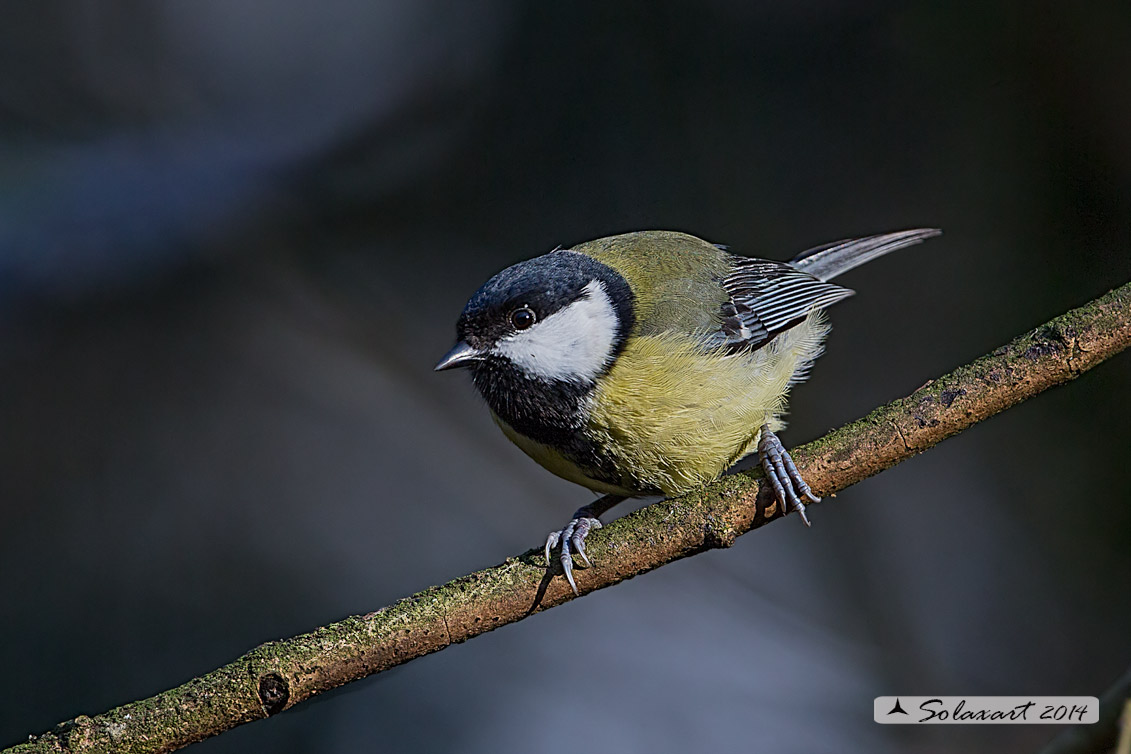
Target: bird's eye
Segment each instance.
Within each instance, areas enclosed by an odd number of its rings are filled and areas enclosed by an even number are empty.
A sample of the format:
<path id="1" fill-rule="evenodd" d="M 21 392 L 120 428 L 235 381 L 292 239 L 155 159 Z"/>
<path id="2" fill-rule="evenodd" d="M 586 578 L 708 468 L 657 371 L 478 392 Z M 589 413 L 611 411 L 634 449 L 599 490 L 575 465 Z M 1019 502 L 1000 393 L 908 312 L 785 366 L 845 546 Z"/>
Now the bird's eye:
<path id="1" fill-rule="evenodd" d="M 525 330 L 532 326 L 536 320 L 536 316 L 532 310 L 526 305 L 511 312 L 510 317 L 510 321 L 513 327 L 517 330 Z"/>

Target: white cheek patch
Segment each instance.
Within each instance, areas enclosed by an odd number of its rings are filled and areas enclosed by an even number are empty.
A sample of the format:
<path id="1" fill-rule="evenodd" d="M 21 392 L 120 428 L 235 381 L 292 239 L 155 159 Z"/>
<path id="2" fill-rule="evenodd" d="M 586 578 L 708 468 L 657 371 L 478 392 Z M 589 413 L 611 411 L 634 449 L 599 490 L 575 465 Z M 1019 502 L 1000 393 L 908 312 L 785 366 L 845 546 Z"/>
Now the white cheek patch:
<path id="1" fill-rule="evenodd" d="M 519 331 L 500 340 L 494 349 L 527 373 L 548 380 L 593 382 L 606 367 L 612 355 L 618 324 L 617 315 L 602 282 L 594 280 L 586 286 L 581 297 L 569 305 L 524 331 Z"/>

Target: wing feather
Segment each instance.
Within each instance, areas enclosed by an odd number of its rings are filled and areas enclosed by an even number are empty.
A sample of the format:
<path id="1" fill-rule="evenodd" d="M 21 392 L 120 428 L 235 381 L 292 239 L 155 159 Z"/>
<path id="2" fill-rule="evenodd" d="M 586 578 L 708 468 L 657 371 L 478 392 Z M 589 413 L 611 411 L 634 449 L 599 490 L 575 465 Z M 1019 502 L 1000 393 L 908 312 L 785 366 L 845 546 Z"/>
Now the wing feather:
<path id="1" fill-rule="evenodd" d="M 814 310 L 825 308 L 853 294 L 852 290 L 827 282 L 831 278 L 870 260 L 940 234 L 938 229 L 921 228 L 829 243 L 804 252 L 788 263 L 754 258 L 732 257 L 732 270 L 721 283 L 730 297 L 720 310 L 721 328 L 708 336 L 708 343 L 735 352 L 758 349 L 782 332 L 800 323 Z"/>
<path id="2" fill-rule="evenodd" d="M 852 290 L 827 282 L 785 263 L 753 258 L 734 257 L 732 272 L 721 282 L 730 298 L 721 309 L 721 328 L 713 340 L 731 352 L 757 349 L 782 332 L 802 322 L 813 310 L 827 307 L 853 294 Z"/>

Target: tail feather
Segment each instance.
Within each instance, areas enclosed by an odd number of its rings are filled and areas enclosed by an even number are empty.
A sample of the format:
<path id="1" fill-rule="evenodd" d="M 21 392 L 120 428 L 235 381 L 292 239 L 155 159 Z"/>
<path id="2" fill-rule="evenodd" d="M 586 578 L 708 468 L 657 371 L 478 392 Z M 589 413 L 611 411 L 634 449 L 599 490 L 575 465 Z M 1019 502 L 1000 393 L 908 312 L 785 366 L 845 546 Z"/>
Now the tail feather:
<path id="1" fill-rule="evenodd" d="M 816 247 L 801 253 L 789 263 L 793 267 L 825 281 L 878 257 L 908 246 L 920 243 L 924 240 L 941 234 L 941 229 L 921 228 L 839 241 Z"/>

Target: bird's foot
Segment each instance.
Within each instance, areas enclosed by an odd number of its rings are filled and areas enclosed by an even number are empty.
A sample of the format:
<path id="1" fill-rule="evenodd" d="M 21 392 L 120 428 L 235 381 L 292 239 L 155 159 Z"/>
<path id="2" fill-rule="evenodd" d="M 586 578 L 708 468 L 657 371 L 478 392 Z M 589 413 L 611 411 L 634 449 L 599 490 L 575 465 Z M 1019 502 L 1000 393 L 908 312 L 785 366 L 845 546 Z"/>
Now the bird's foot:
<path id="1" fill-rule="evenodd" d="M 559 531 L 550 532 L 545 543 L 545 555 L 547 567 L 551 564 L 551 550 L 561 544 L 560 560 L 564 574 L 575 594 L 579 594 L 573 575 L 573 553 L 576 553 L 578 559 L 586 568 L 591 565 L 585 550 L 585 538 L 591 530 L 601 528 L 602 524 L 598 518 L 588 515 L 587 509 L 583 508 L 578 511 L 567 525 Z"/>
<path id="2" fill-rule="evenodd" d="M 773 488 L 777 502 L 786 512 L 791 506 L 798 511 L 806 526 L 810 525 L 802 498 L 806 498 L 812 502 L 818 502 L 822 499 L 813 494 L 809 486 L 802 478 L 791 457 L 775 434 L 767 426 L 763 426 L 758 445 L 760 460 L 766 476 Z"/>
<path id="3" fill-rule="evenodd" d="M 579 593 L 573 575 L 573 554 L 575 553 L 582 564 L 588 568 L 591 564 L 585 551 L 585 539 L 591 530 L 601 528 L 602 524 L 598 517 L 623 500 L 624 496 L 611 494 L 607 494 L 592 503 L 577 510 L 568 524 L 562 530 L 552 532 L 548 535 L 545 545 L 545 555 L 547 567 L 551 565 L 551 550 L 561 544 L 560 560 L 563 571 L 575 595 Z"/>

